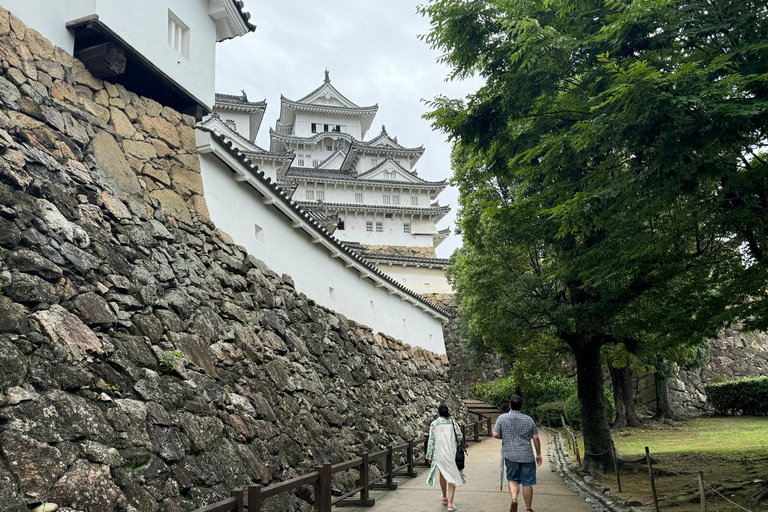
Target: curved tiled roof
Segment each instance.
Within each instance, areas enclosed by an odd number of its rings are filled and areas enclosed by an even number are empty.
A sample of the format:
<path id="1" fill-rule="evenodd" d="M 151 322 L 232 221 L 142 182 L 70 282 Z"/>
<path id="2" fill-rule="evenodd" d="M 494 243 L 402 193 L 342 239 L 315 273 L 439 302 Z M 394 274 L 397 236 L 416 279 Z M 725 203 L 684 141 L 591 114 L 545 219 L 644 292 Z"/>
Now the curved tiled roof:
<path id="1" fill-rule="evenodd" d="M 234 95 L 219 93 L 215 93 L 215 99 L 216 103 L 221 103 L 229 105 L 233 105 L 257 108 L 266 108 L 267 106 L 266 100 L 262 100 L 257 102 L 249 102 L 244 92 L 242 95 Z"/>
<path id="2" fill-rule="evenodd" d="M 291 167 L 286 176 L 297 178 L 322 179 L 332 181 L 344 181 L 352 183 L 359 183 L 418 188 L 444 188 L 446 184 L 445 180 L 438 182 L 429 182 L 420 179 L 416 182 L 385 180 L 368 179 L 359 177 L 350 171 L 301 167 Z M 404 168 L 402 172 L 408 172 Z"/>
<path id="3" fill-rule="evenodd" d="M 243 21 L 248 27 L 251 32 L 255 31 L 256 27 L 249 21 L 251 17 L 250 13 L 244 10 L 244 2 L 241 0 L 234 0 L 233 2 L 237 9 Z"/>
<path id="4" fill-rule="evenodd" d="M 329 208 L 339 208 L 347 211 L 351 210 L 364 211 L 376 211 L 408 214 L 412 213 L 418 215 L 433 214 L 438 215 L 440 219 L 451 210 L 449 205 L 425 208 L 423 207 L 415 207 L 391 205 L 374 205 L 363 203 L 328 203 L 324 204 Z M 298 200 L 297 203 L 301 205 L 313 203 L 310 201 L 304 201 Z"/>
<path id="5" fill-rule="evenodd" d="M 411 256 L 395 255 L 375 253 L 365 253 L 364 256 L 368 261 L 393 262 L 407 264 L 414 264 L 424 266 L 435 266 L 443 268 L 447 267 L 450 263 L 450 259 L 438 258 L 426 258 Z"/>
<path id="6" fill-rule="evenodd" d="M 249 168 L 258 179 L 287 207 L 292 210 L 308 224 L 314 228 L 316 232 L 333 246 L 377 277 L 436 313 L 446 318 L 452 318 L 453 314 L 429 301 L 421 295 L 409 289 L 368 262 L 356 252 L 350 249 L 342 242 L 329 233 L 316 219 L 297 202 L 293 200 L 268 177 L 246 158 L 243 152 L 234 147 L 233 143 L 222 136 L 218 135 L 208 128 L 200 126 L 198 129 L 208 132 L 214 138 L 221 143 L 224 148 L 244 165 Z"/>

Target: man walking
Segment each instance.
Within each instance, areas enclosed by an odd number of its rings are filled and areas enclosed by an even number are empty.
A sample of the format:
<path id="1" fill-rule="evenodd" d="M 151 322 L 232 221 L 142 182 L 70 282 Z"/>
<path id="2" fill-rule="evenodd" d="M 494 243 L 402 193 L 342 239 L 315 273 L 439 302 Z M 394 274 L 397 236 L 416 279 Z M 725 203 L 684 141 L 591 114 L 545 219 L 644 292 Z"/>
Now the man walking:
<path id="1" fill-rule="evenodd" d="M 509 401 L 510 411 L 498 417 L 492 433 L 494 438 L 502 439 L 502 455 L 504 460 L 509 488 L 512 500 L 509 512 L 517 512 L 519 487 L 522 486 L 527 511 L 532 512 L 533 487 L 536 483 L 536 468 L 542 464 L 541 447 L 537 428 L 532 418 L 520 412 L 523 401 L 519 395 L 513 394 Z M 535 458 L 531 445 L 532 439 L 536 452 Z"/>

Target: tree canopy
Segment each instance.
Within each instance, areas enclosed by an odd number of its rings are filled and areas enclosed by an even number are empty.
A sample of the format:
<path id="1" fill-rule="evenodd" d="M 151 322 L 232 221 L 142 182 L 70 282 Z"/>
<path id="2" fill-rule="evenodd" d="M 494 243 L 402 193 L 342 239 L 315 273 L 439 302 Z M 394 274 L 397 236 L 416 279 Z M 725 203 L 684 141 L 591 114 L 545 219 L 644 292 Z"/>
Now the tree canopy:
<path id="1" fill-rule="evenodd" d="M 547 344 L 554 338 L 568 344 L 576 359 L 584 420 L 586 451 L 599 455 L 609 443 L 606 424 L 600 420 L 602 389 L 590 374 L 597 370 L 586 361 L 597 358 L 602 345 L 620 343 L 638 352 L 674 357 L 693 350 L 722 326 L 739 318 L 752 328 L 767 327 L 768 244 L 768 167 L 765 156 L 768 111 L 768 9 L 763 2 L 740 0 L 635 0 L 435 0 L 420 8 L 433 26 L 425 41 L 441 51 L 454 79 L 476 74 L 485 79 L 485 86 L 464 100 L 438 97 L 428 117 L 454 141 L 454 182 L 461 191 L 458 224 L 466 246 L 458 253 L 452 275 L 469 322 L 496 349 L 513 353 L 531 342 Z"/>

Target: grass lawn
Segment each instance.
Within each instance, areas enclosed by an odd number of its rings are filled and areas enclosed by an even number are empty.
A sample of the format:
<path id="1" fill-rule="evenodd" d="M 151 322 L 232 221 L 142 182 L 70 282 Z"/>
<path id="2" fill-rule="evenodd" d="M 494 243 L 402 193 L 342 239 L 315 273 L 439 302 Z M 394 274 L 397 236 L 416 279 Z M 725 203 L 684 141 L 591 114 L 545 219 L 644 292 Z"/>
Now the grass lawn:
<path id="1" fill-rule="evenodd" d="M 646 422 L 642 428 L 613 431 L 612 435 L 617 450 L 624 460 L 632 460 L 644 456 L 646 445 L 654 458 L 659 461 L 655 482 L 661 510 L 673 510 L 681 512 L 701 512 L 698 494 L 698 472 L 702 471 L 707 490 L 706 504 L 708 512 L 735 512 L 745 510 L 739 506 L 763 485 L 760 480 L 768 480 L 768 417 L 717 417 L 671 422 Z M 619 494 L 615 474 L 604 475 L 603 484 L 622 498 L 641 502 L 646 510 L 653 510 L 652 494 L 647 466 L 639 465 L 631 469 L 622 469 L 620 475 L 623 490 Z M 768 512 L 768 500 L 751 509 L 755 512 Z"/>

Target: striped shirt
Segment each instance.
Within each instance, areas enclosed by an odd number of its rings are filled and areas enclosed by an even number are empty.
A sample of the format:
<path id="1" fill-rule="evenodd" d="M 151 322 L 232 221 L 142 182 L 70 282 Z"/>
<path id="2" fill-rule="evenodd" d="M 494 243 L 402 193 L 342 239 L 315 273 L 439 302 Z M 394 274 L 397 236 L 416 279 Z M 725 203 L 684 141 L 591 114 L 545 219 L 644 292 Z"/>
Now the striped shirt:
<path id="1" fill-rule="evenodd" d="M 499 433 L 502 437 L 502 454 L 503 458 L 516 462 L 535 462 L 531 441 L 534 435 L 538 434 L 538 430 L 532 418 L 518 411 L 512 410 L 509 412 L 499 416 L 494 427 L 494 432 Z"/>

